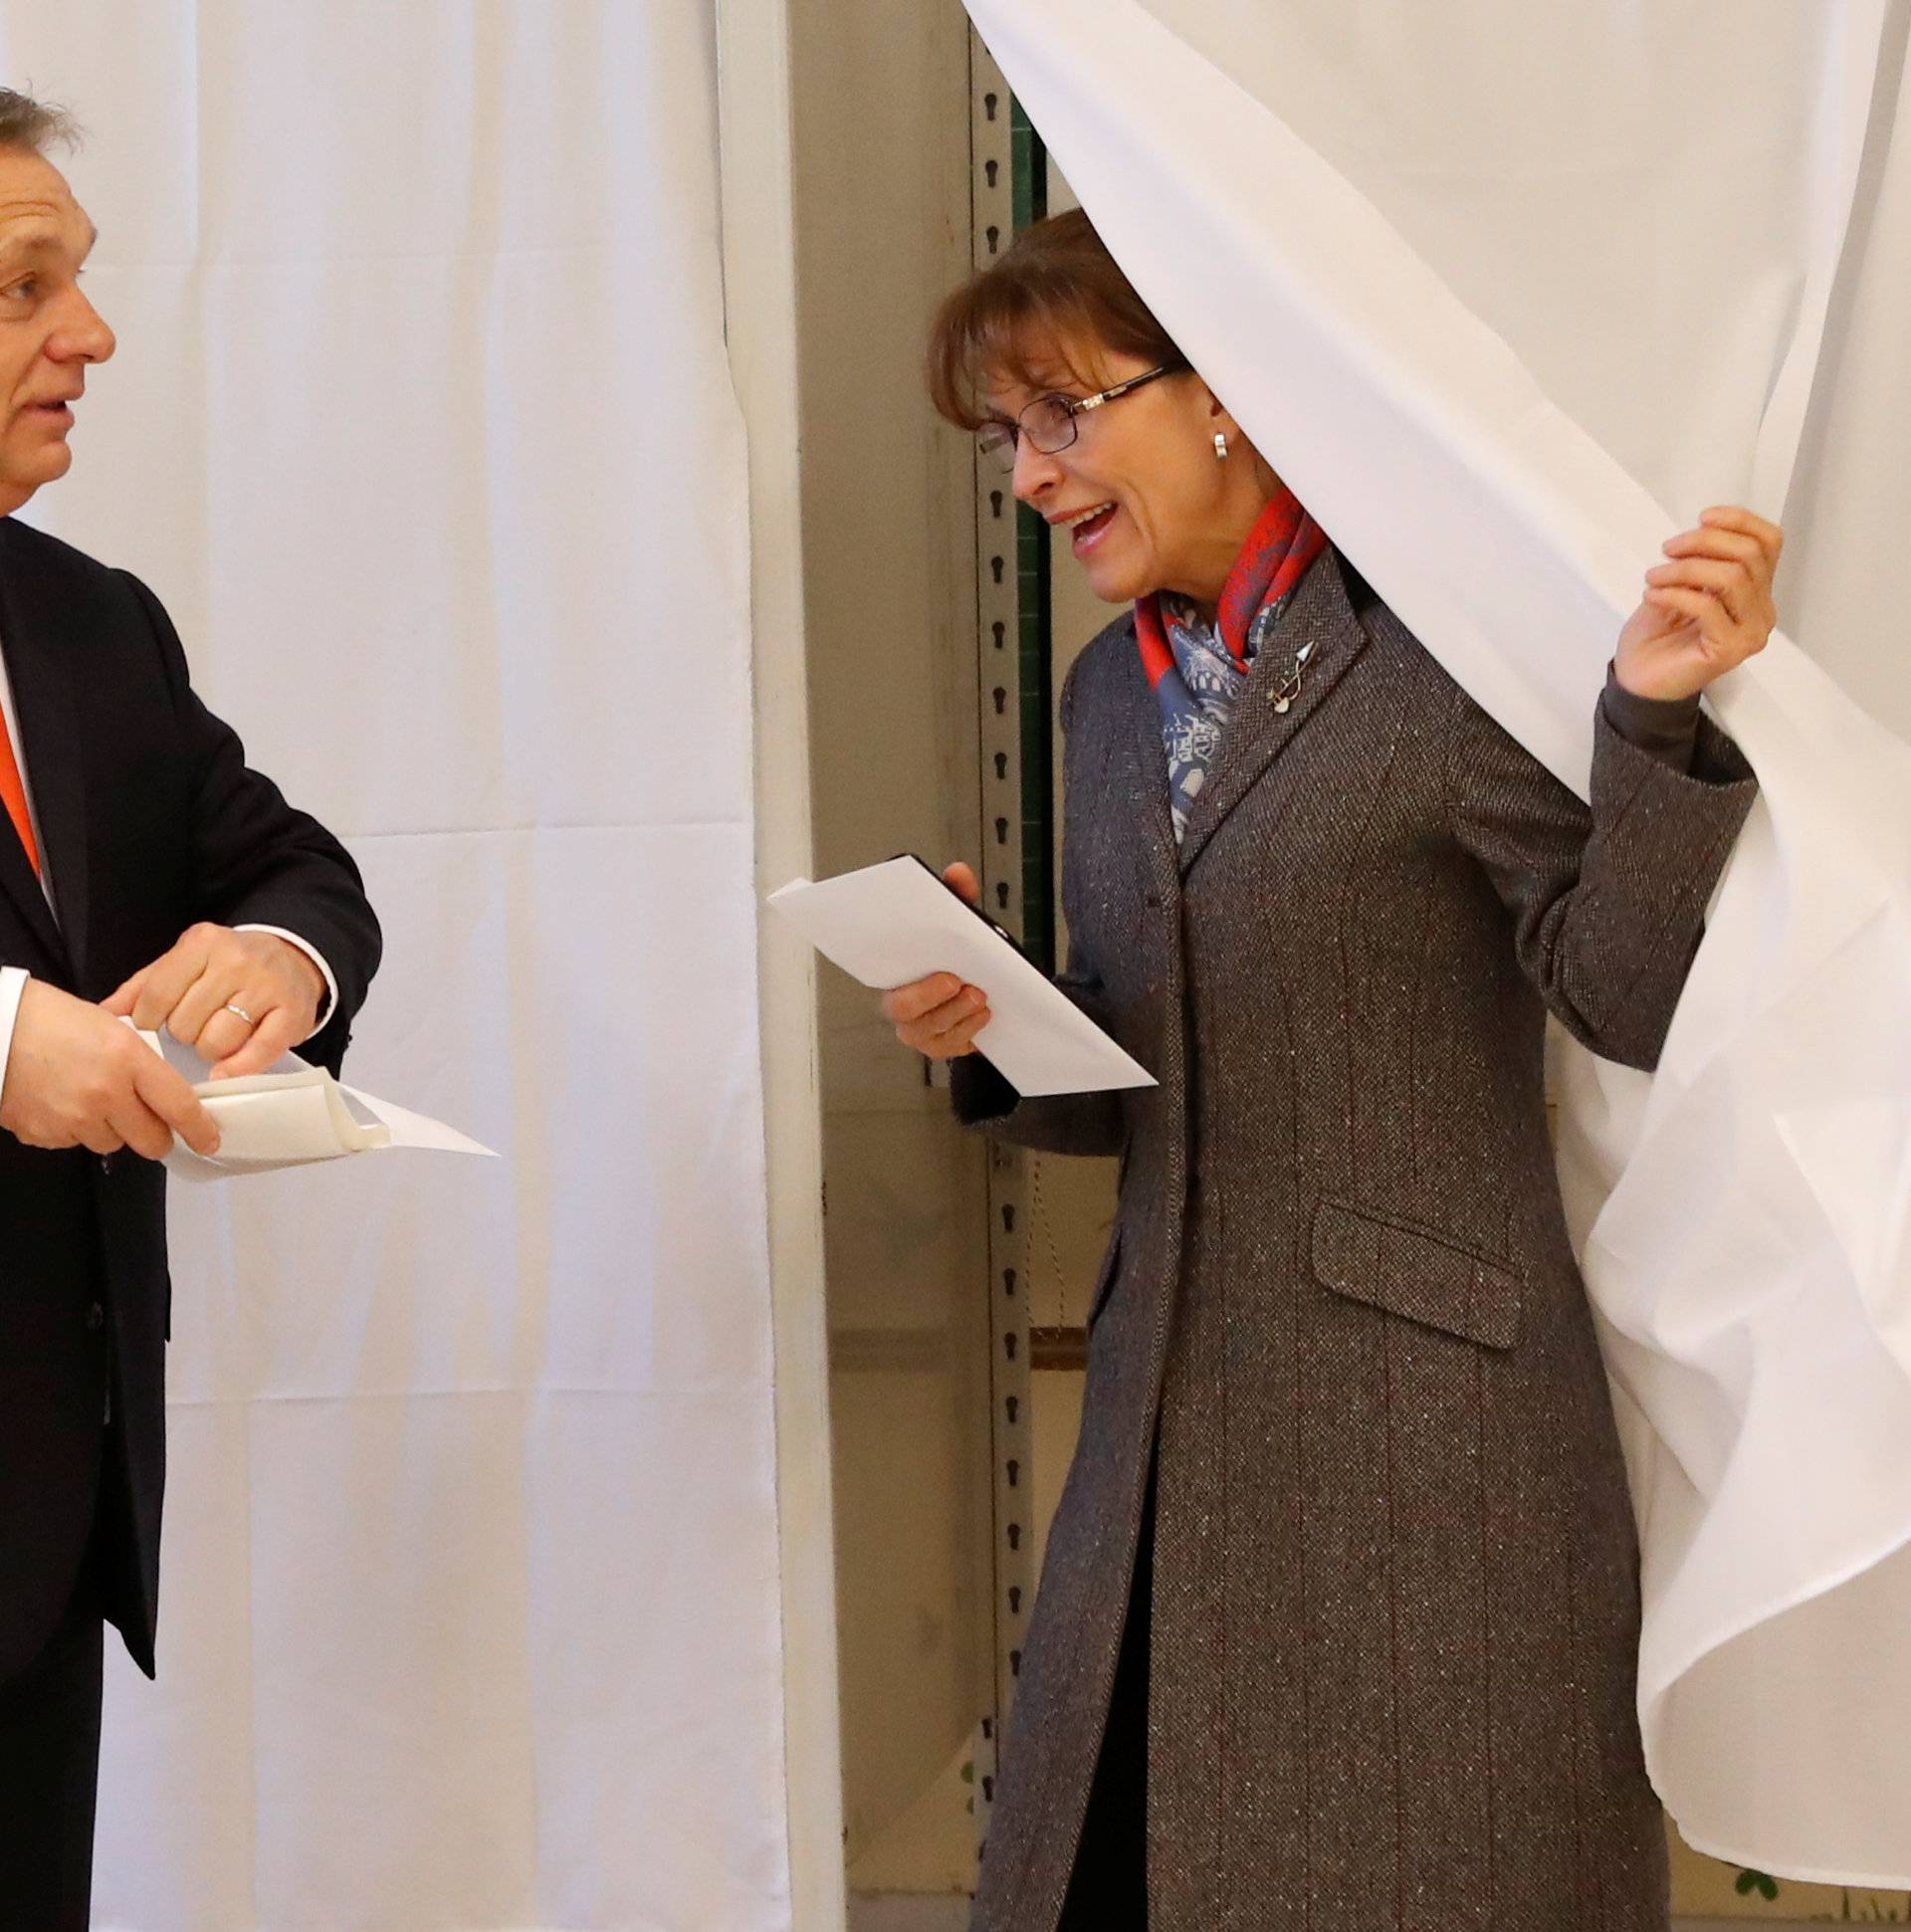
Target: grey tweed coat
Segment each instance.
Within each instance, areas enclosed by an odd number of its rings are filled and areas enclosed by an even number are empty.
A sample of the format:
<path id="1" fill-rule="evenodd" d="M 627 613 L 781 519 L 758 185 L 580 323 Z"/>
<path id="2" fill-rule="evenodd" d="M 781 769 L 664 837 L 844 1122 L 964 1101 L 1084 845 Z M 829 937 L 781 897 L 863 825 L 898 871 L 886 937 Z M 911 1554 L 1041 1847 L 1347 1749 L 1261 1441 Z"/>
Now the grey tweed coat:
<path id="1" fill-rule="evenodd" d="M 1068 1885 L 1116 1668 L 1153 1441 L 1160 1440 L 1149 1721 L 1149 1898 L 1154 1932 L 1658 1932 L 1668 1921 L 1661 1816 L 1644 1774 L 1634 1709 L 1638 1577 L 1635 1531 L 1599 1352 L 1565 1225 L 1543 1105 L 1542 1042 L 1547 1010 L 1600 1054 L 1643 1068 L 1655 1063 L 1717 878 L 1756 788 L 1743 756 L 1707 722 L 1695 752 L 1667 763 L 1598 717 L 1590 810 L 1470 700 L 1384 606 L 1355 612 L 1332 551 L 1311 569 L 1259 659 L 1177 853 L 1168 814 L 1161 727 L 1128 619 L 1107 629 L 1081 657 L 1064 691 L 1066 988 L 1160 1079 L 1156 1090 L 1023 1101 L 979 1058 L 956 1063 L 956 1111 L 1025 1146 L 1123 1158 L 1120 1205 L 1093 1304 L 1083 1430 L 1046 1549 L 974 1912 L 980 1932 L 1052 1932 Z M 1264 675 L 1307 637 L 1317 642 L 1300 698 L 1278 715 Z"/>

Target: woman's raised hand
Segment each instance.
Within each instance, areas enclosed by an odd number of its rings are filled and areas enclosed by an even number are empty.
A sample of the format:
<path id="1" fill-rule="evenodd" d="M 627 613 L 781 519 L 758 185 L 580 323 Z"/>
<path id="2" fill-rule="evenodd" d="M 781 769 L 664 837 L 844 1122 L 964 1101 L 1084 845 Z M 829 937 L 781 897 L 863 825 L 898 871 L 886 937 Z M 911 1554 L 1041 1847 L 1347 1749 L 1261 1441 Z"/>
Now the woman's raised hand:
<path id="1" fill-rule="evenodd" d="M 1741 507 L 1717 507 L 1702 512 L 1698 527 L 1673 537 L 1662 546 L 1668 560 L 1646 571 L 1642 602 L 1622 628 L 1613 668 L 1620 684 L 1642 698 L 1685 699 L 1764 648 L 1777 617 L 1771 588 L 1784 537 L 1780 529 Z"/>
<path id="2" fill-rule="evenodd" d="M 881 1002 L 883 1015 L 894 1024 L 898 1039 L 905 1045 L 940 1061 L 974 1052 L 973 1037 L 991 1018 L 984 993 L 952 973 L 937 973 L 884 993 Z M 972 905 L 980 904 L 980 887 L 973 870 L 958 862 L 947 868 L 941 877 Z"/>

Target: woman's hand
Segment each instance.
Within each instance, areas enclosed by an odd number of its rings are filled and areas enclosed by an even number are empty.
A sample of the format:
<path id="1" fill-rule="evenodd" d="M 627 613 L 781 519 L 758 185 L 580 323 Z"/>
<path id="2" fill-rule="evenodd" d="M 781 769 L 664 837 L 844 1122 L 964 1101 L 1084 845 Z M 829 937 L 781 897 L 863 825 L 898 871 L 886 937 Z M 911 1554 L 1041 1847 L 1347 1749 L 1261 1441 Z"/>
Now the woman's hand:
<path id="1" fill-rule="evenodd" d="M 881 1003 L 884 1016 L 893 1023 L 900 1042 L 939 1061 L 972 1053 L 974 1036 L 991 1018 L 985 995 L 977 988 L 964 984 L 956 974 L 938 973 L 884 993 Z M 981 889 L 970 867 L 959 863 L 950 866 L 941 877 L 972 905 L 979 904 Z"/>
<path id="2" fill-rule="evenodd" d="M 1780 529 L 1738 506 L 1704 510 L 1697 528 L 1670 538 L 1662 547 L 1669 560 L 1646 571 L 1643 599 L 1621 632 L 1614 658 L 1615 675 L 1624 688 L 1645 699 L 1686 699 L 1764 648 L 1777 617 L 1771 587 L 1784 537 Z"/>

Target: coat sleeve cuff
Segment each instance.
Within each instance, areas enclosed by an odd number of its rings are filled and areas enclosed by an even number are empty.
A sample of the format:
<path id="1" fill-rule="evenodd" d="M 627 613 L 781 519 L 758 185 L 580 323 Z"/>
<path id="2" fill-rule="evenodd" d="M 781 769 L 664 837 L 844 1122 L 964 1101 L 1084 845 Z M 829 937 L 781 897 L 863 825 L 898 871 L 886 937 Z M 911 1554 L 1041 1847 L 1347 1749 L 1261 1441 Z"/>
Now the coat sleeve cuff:
<path id="1" fill-rule="evenodd" d="M 316 1022 L 306 1039 L 310 1040 L 323 1029 L 337 1009 L 338 989 L 334 973 L 323 956 L 314 945 L 297 934 L 280 926 L 254 922 L 240 925 L 233 930 L 266 933 L 282 940 L 306 956 L 318 969 L 324 983 L 325 995 L 320 1005 Z M 303 1039 L 294 1045 L 306 1044 Z"/>
<path id="2" fill-rule="evenodd" d="M 1624 689 L 1611 666 L 1599 703 L 1599 720 L 1620 740 L 1676 773 L 1705 783 L 1730 786 L 1753 782 L 1756 775 L 1738 746 L 1703 713 L 1699 695 L 1677 700 L 1647 699 Z"/>
<path id="3" fill-rule="evenodd" d="M 965 1127 L 1008 1116 L 1020 1104 L 1021 1095 L 981 1053 L 969 1053 L 951 1063 L 951 1098 L 956 1120 Z"/>
<path id="4" fill-rule="evenodd" d="M 0 966 L 0 1086 L 4 1086 L 4 1080 L 10 1057 L 11 1042 L 17 1019 L 18 1009 L 29 975 L 25 968 L 14 966 Z"/>
<path id="5" fill-rule="evenodd" d="M 1757 776 L 1737 745 L 1708 718 L 1699 717 L 1689 766 L 1672 765 L 1622 735 L 1601 710 L 1595 724 L 1591 802 L 1596 836 L 1609 842 L 1625 826 L 1626 847 L 1638 880 L 1657 880 L 1656 890 L 1676 896 L 1676 881 L 1698 884 L 1697 900 L 1702 906 L 1758 792 Z"/>
<path id="6" fill-rule="evenodd" d="M 1702 708 L 1698 693 L 1684 699 L 1660 700 L 1643 697 L 1628 690 L 1617 680 L 1615 667 L 1609 664 L 1607 678 L 1599 704 L 1605 720 L 1620 737 L 1662 763 L 1682 772 L 1691 771 L 1698 736 Z"/>

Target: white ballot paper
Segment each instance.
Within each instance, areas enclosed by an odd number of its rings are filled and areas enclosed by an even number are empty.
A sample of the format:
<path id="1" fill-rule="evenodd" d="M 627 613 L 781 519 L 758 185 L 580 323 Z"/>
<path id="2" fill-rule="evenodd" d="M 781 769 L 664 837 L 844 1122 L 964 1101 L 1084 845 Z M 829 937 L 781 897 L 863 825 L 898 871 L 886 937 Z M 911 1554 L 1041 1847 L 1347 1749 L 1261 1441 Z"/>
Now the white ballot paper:
<path id="1" fill-rule="evenodd" d="M 203 1182 L 403 1147 L 494 1157 L 488 1149 L 442 1123 L 341 1085 L 327 1072 L 289 1053 L 264 1074 L 212 1082 L 210 1063 L 171 1036 L 141 1031 L 140 1037 L 185 1075 L 215 1121 L 221 1136 L 220 1152 L 208 1160 L 176 1140 L 163 1165 L 179 1179 Z"/>
<path id="2" fill-rule="evenodd" d="M 873 989 L 886 990 L 941 971 L 957 974 L 988 996 L 991 1017 L 974 1044 L 1024 1097 L 1155 1086 L 1155 1078 L 1108 1036 L 1000 932 L 950 889 L 921 860 L 906 856 L 817 883 L 798 878 L 769 896 L 768 903 L 795 925 L 823 956 Z"/>

